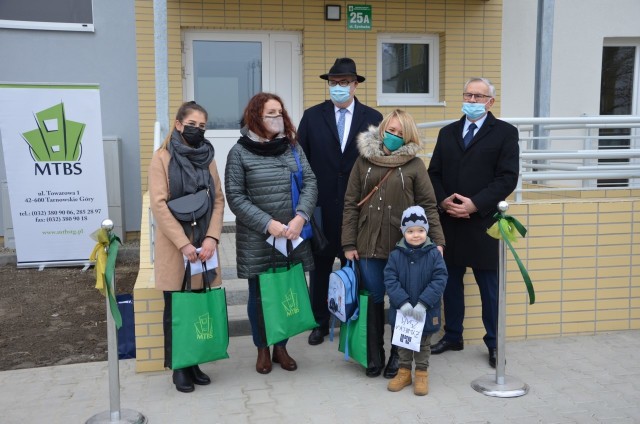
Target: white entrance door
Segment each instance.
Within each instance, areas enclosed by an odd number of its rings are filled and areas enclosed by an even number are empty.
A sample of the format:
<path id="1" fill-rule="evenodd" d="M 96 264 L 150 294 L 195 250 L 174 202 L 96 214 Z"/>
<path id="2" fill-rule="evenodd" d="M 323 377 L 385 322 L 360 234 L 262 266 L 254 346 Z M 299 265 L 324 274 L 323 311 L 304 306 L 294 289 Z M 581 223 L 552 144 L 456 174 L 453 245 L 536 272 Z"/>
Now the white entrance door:
<path id="1" fill-rule="evenodd" d="M 206 108 L 209 115 L 206 136 L 215 147 L 215 155 L 220 175 L 223 181 L 227 154 L 240 136 L 240 122 L 245 107 L 252 96 L 261 91 L 274 93 L 281 97 L 294 123 L 298 123 L 302 114 L 302 80 L 301 37 L 300 33 L 276 32 L 187 31 L 184 35 L 184 83 L 186 100 L 194 100 Z M 224 222 L 233 222 L 235 218 L 227 206 L 225 206 Z"/>

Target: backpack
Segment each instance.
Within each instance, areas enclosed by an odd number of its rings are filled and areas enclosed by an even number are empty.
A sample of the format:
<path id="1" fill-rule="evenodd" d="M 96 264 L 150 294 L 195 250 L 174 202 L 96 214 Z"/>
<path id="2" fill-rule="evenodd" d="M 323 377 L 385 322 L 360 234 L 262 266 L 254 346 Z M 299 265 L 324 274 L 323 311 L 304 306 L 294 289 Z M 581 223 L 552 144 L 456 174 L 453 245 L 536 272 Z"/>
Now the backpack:
<path id="1" fill-rule="evenodd" d="M 359 310 L 358 299 L 358 283 L 356 275 L 354 261 L 348 260 L 346 265 L 340 269 L 332 272 L 329 277 L 328 294 L 327 302 L 330 313 L 336 318 L 342 322 L 346 322 L 350 320 L 357 320 Z"/>
<path id="2" fill-rule="evenodd" d="M 332 342 L 333 340 L 335 321 L 337 319 L 344 323 L 357 320 L 359 313 L 358 278 L 357 272 L 355 264 L 352 260 L 348 260 L 346 265 L 340 269 L 332 272 L 329 278 L 328 298 L 327 299 L 328 308 L 331 315 L 329 337 Z M 348 359 L 348 350 L 344 355 Z"/>

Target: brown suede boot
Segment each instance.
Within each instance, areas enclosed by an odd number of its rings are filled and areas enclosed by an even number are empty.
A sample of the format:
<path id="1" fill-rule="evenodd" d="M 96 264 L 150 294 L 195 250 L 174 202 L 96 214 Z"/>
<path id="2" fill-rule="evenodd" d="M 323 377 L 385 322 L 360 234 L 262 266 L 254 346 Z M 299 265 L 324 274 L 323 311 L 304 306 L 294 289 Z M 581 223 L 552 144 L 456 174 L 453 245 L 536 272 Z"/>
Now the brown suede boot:
<path id="1" fill-rule="evenodd" d="M 256 371 L 262 374 L 266 374 L 270 373 L 272 369 L 272 365 L 270 355 L 270 347 L 265 347 L 263 348 L 258 348 L 258 355 L 256 365 Z"/>
<path id="2" fill-rule="evenodd" d="M 422 396 L 427 395 L 429 390 L 428 375 L 428 370 L 416 370 L 415 375 L 414 394 L 418 396 Z"/>
<path id="3" fill-rule="evenodd" d="M 389 382 L 387 387 L 389 391 L 396 392 L 400 391 L 405 387 L 411 385 L 412 382 L 411 371 L 410 369 L 400 367 L 397 374 L 393 379 L 392 378 Z"/>
<path id="4" fill-rule="evenodd" d="M 282 368 L 288 371 L 295 371 L 297 368 L 297 364 L 295 360 L 289 356 L 285 346 L 279 346 L 275 345 L 273 349 L 273 353 L 272 360 L 275 363 L 279 363 Z"/>

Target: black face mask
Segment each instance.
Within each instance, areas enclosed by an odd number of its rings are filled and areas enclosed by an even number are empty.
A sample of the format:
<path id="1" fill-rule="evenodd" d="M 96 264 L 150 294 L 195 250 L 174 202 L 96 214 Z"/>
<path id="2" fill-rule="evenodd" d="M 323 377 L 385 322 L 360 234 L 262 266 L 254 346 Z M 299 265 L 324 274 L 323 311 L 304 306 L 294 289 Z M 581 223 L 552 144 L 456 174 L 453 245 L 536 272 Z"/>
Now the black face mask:
<path id="1" fill-rule="evenodd" d="M 204 135 L 206 130 L 193 126 L 185 125 L 182 132 L 182 136 L 187 143 L 192 147 L 198 147 L 203 143 L 205 139 Z"/>

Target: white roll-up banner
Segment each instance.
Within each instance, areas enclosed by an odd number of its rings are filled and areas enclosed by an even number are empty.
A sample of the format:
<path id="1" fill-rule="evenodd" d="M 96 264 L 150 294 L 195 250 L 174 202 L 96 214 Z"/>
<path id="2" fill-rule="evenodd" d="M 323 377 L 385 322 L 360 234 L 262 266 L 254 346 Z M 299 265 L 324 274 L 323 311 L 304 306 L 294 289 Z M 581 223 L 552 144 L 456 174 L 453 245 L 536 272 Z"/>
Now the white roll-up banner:
<path id="1" fill-rule="evenodd" d="M 102 221 L 108 217 L 108 209 L 104 162 L 99 86 L 92 84 L 0 84 L 0 133 L 7 177 L 11 214 L 15 238 L 18 267 L 62 266 L 89 263 L 89 256 L 95 244 L 89 234 L 100 228 Z"/>

